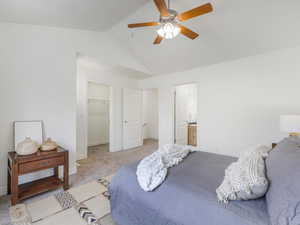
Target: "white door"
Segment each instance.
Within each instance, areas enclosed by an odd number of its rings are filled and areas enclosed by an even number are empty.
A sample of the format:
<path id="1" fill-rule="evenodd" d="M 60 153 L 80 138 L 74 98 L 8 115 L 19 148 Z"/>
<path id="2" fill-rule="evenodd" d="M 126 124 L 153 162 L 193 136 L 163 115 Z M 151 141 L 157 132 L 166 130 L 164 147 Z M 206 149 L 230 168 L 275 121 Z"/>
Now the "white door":
<path id="1" fill-rule="evenodd" d="M 137 89 L 123 89 L 123 149 L 127 149 L 137 147 L 142 145 L 143 144 L 142 135 L 143 130 L 142 117 L 142 91 Z"/>

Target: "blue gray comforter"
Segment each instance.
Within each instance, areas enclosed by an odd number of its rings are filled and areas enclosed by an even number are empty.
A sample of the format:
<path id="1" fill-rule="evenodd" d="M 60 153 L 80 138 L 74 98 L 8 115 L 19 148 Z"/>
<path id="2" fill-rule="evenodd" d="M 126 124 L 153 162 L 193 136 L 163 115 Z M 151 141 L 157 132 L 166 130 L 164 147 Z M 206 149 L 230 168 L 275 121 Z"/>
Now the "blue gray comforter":
<path id="1" fill-rule="evenodd" d="M 226 206 L 218 202 L 215 191 L 221 183 L 224 176 L 224 171 L 227 166 L 236 159 L 231 157 L 202 152 L 196 152 L 187 157 L 182 163 L 170 169 L 167 178 L 164 183 L 153 192 L 146 192 L 142 190 L 138 184 L 136 177 L 136 171 L 137 163 L 123 167 L 114 178 L 109 188 L 111 196 L 111 208 L 113 219 L 120 225 L 269 225 L 269 219 L 264 198 L 256 200 L 246 201 L 232 201 Z"/>

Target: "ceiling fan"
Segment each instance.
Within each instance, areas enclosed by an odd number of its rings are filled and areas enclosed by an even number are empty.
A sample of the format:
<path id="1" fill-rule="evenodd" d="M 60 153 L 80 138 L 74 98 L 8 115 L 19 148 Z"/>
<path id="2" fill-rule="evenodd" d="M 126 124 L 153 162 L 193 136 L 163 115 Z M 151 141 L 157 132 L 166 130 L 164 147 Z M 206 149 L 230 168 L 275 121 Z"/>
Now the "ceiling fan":
<path id="1" fill-rule="evenodd" d="M 179 23 L 193 18 L 213 11 L 213 6 L 209 3 L 205 4 L 185 12 L 178 14 L 178 12 L 170 8 L 170 0 L 168 0 L 168 6 L 166 5 L 165 0 L 153 0 L 160 13 L 159 22 L 150 22 L 131 24 L 128 25 L 129 28 L 135 28 L 151 26 L 161 26 L 157 32 L 158 34 L 153 44 L 160 44 L 163 39 L 171 39 L 175 37 L 180 33 L 189 38 L 193 40 L 199 36 L 198 34 Z"/>

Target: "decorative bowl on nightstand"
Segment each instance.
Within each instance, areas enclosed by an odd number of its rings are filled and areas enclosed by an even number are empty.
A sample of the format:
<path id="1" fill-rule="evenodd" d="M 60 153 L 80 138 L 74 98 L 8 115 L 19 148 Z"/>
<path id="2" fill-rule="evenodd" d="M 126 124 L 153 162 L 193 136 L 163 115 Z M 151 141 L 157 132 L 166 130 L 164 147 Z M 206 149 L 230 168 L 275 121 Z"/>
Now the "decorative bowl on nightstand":
<path id="1" fill-rule="evenodd" d="M 57 146 L 56 142 L 52 141 L 51 138 L 48 138 L 41 146 L 41 151 L 49 151 L 57 149 L 58 145 Z"/>
<path id="2" fill-rule="evenodd" d="M 33 154 L 37 152 L 40 146 L 34 141 L 31 138 L 27 137 L 26 136 L 25 140 L 17 144 L 16 151 L 18 155 L 29 155 Z"/>

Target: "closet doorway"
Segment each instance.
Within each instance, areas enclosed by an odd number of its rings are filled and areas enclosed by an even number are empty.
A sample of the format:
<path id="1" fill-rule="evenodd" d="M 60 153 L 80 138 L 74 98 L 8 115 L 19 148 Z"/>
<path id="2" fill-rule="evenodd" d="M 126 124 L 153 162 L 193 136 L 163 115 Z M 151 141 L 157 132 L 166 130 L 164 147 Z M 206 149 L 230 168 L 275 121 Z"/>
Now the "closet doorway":
<path id="1" fill-rule="evenodd" d="M 197 84 L 187 84 L 183 85 L 175 86 L 174 99 L 174 138 L 174 142 L 177 144 L 197 146 L 197 130 L 198 126 L 197 119 Z"/>
<path id="2" fill-rule="evenodd" d="M 91 82 L 88 82 L 88 92 L 87 90 L 88 96 L 88 126 L 88 145 L 89 149 L 100 149 L 105 151 L 109 151 L 109 136 L 110 130 L 109 132 L 110 98 L 110 87 L 105 85 L 100 84 Z"/>
<path id="3" fill-rule="evenodd" d="M 143 114 L 143 128 L 142 137 L 144 145 L 151 143 L 155 145 L 159 144 L 158 143 L 159 118 L 158 105 L 158 89 L 144 89 L 142 93 L 143 97 L 143 110 L 142 108 Z"/>

